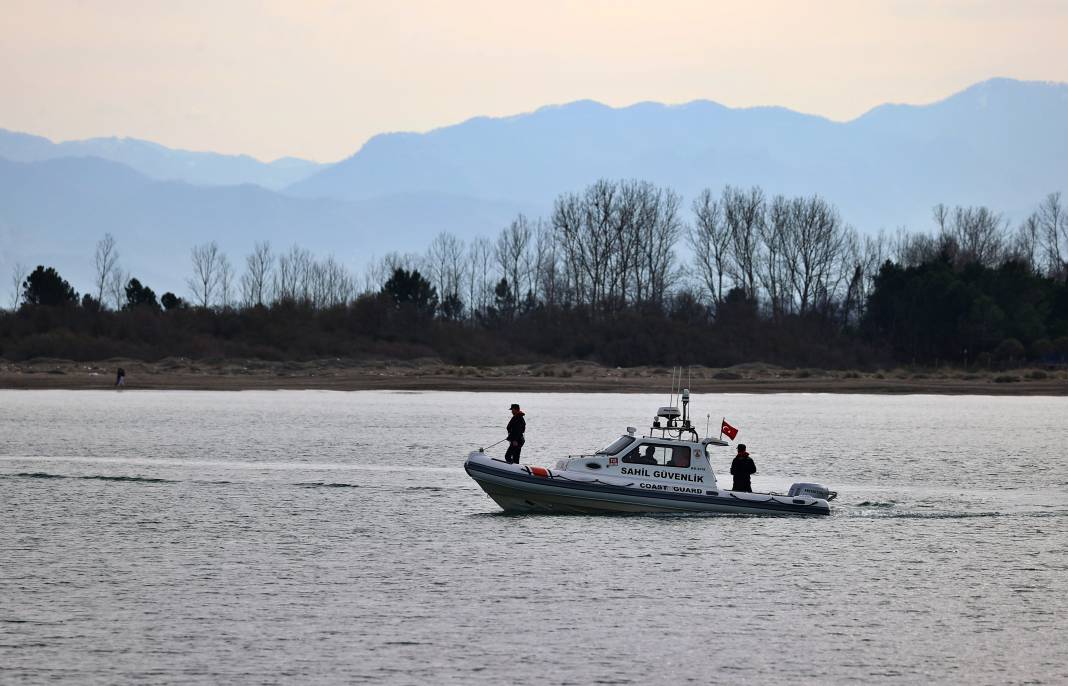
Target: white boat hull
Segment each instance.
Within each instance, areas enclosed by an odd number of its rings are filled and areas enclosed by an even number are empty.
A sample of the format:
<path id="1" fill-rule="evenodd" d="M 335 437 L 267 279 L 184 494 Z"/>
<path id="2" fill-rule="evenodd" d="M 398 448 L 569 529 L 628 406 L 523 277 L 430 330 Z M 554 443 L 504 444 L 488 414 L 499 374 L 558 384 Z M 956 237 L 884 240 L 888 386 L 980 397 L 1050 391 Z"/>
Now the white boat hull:
<path id="1" fill-rule="evenodd" d="M 605 513 L 697 512 L 702 513 L 781 515 L 827 515 L 831 511 L 826 500 L 809 497 L 793 497 L 754 493 L 737 493 L 732 491 L 665 484 L 646 483 L 639 480 L 612 478 L 599 479 L 587 474 L 580 474 L 509 464 L 481 453 L 472 453 L 465 463 L 465 470 L 496 503 L 507 512 L 522 513 Z"/>

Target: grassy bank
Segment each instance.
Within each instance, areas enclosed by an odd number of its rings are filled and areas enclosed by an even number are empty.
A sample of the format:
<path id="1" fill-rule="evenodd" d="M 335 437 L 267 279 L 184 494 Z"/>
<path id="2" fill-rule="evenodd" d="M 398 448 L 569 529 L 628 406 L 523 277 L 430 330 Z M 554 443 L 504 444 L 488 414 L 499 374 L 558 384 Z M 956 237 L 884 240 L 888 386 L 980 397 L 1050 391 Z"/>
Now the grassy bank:
<path id="1" fill-rule="evenodd" d="M 587 362 L 532 364 L 480 367 L 446 364 L 430 358 L 407 361 L 360 361 L 329 359 L 304 362 L 281 362 L 250 360 L 220 360 L 206 361 L 172 358 L 151 362 L 115 358 L 92 363 L 46 358 L 18 362 L 0 361 L 0 389 L 113 389 L 117 367 L 127 370 L 127 389 L 242 390 L 258 389 L 403 390 L 440 390 L 546 392 L 663 392 L 669 385 L 670 370 L 660 367 L 611 368 Z M 693 367 L 690 371 L 692 391 L 699 393 L 769 393 L 773 392 L 832 393 L 917 393 L 1002 395 L 1068 395 L 1068 370 L 1030 368 L 994 371 L 972 371 L 953 369 L 896 369 L 867 372 L 813 369 L 791 369 L 755 362 L 726 368 Z"/>

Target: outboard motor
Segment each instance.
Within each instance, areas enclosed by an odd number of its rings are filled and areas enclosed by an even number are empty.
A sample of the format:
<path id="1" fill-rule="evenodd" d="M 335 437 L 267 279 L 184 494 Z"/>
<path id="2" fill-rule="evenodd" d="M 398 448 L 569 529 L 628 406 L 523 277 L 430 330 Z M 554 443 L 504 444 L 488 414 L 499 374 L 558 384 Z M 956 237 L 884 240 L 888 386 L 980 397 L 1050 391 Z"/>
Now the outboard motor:
<path id="1" fill-rule="evenodd" d="M 799 496 L 806 496 L 829 501 L 834 500 L 837 496 L 837 492 L 831 491 L 824 485 L 815 483 L 795 483 L 789 488 L 788 496 L 792 497 Z"/>

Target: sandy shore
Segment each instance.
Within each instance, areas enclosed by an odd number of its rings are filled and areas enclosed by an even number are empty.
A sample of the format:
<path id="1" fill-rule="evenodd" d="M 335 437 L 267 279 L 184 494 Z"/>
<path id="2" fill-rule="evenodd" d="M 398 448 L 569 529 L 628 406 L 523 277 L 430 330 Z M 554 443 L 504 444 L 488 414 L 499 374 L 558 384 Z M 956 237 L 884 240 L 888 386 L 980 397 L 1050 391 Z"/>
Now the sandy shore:
<path id="1" fill-rule="evenodd" d="M 126 369 L 128 389 L 218 390 L 289 389 L 371 390 L 379 389 L 538 392 L 663 392 L 669 383 L 670 370 L 658 367 L 610 368 L 583 362 L 478 367 L 449 365 L 433 360 L 367 362 L 335 359 L 304 362 L 279 362 L 236 360 L 205 362 L 174 358 L 154 362 L 115 359 L 92 363 L 47 359 L 15 363 L 0 360 L 0 389 L 108 389 L 114 386 L 116 368 Z M 691 367 L 691 385 L 695 392 L 746 393 L 798 392 L 811 393 L 919 393 L 1001 395 L 1068 395 L 1068 369 L 1027 369 L 993 372 L 968 372 L 957 370 L 885 370 L 866 372 L 808 369 L 788 369 L 757 363 L 722 369 Z"/>

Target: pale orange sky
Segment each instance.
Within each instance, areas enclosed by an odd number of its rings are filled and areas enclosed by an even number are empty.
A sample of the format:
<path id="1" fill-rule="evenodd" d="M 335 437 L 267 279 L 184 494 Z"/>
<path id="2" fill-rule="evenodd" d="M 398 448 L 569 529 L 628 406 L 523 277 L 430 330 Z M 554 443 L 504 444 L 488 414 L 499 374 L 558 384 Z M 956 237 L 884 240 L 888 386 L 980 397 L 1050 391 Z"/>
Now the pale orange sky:
<path id="1" fill-rule="evenodd" d="M 617 106 L 647 100 L 675 103 L 704 98 L 732 106 L 776 104 L 845 121 L 882 102 L 929 103 L 991 76 L 1068 82 L 1068 2 L 1047 0 L 933 2 L 842 0 L 821 2 L 567 1 L 509 2 L 505 1 L 369 2 L 214 0 L 0 0 L 0 127 L 44 135 L 57 140 L 113 135 L 143 138 L 174 147 L 251 155 L 267 160 L 290 154 L 328 162 L 350 155 L 374 133 L 402 130 L 424 131 L 479 115 L 504 116 L 586 97 Z"/>

